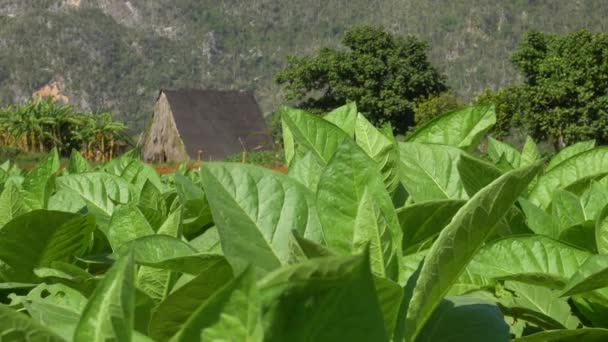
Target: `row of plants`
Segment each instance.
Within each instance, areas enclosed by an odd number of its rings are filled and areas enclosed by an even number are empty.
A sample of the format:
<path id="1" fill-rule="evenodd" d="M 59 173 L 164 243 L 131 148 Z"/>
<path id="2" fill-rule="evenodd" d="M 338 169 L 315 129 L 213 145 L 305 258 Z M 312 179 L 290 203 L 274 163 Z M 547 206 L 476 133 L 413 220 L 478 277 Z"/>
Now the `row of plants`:
<path id="1" fill-rule="evenodd" d="M 131 153 L 94 168 L 75 150 L 66 168 L 60 171 L 56 149 L 34 169 L 25 173 L 7 163 L 0 168 L 0 337 L 20 341 L 502 341 L 600 341 L 608 339 L 608 149 L 588 141 L 565 148 L 550 160 L 542 160 L 533 139 L 528 139 L 522 151 L 485 136 L 496 121 L 494 106 L 482 105 L 452 112 L 428 122 L 402 142 L 395 141 L 390 129 L 376 129 L 351 103 L 320 117 L 295 108 L 281 110 L 287 174 L 243 163 L 210 162 L 193 171 L 183 167 L 173 174 L 161 176 Z M 482 140 L 487 154 L 475 153 Z"/>
<path id="2" fill-rule="evenodd" d="M 125 125 L 114 120 L 111 114 L 106 112 L 92 114 L 77 112 L 69 105 L 61 105 L 49 98 L 39 98 L 33 102 L 0 108 L 0 144 L 6 147 L 18 149 L 26 153 L 44 153 L 50 151 L 53 147 L 57 147 L 60 153 L 65 152 L 69 153 L 73 149 L 78 149 L 88 160 L 104 161 L 112 159 L 117 152 L 124 148 L 129 140 L 125 134 L 128 129 Z"/>

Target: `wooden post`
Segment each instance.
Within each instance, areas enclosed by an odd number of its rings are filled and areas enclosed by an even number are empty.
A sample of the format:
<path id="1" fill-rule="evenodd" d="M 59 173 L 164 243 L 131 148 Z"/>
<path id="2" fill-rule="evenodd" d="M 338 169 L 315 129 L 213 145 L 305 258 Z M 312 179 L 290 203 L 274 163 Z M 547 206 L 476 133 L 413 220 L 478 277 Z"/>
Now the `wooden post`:
<path id="1" fill-rule="evenodd" d="M 203 160 L 203 151 L 204 150 L 200 149 L 198 151 L 197 157 L 197 161 L 200 162 Z"/>

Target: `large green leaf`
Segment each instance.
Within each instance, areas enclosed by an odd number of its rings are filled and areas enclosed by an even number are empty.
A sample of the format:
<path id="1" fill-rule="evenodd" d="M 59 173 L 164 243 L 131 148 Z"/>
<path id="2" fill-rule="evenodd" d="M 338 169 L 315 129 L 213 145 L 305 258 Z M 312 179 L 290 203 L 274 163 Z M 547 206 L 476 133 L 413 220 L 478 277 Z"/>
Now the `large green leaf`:
<path id="1" fill-rule="evenodd" d="M 134 255 L 135 262 L 139 264 L 165 270 L 171 270 L 195 275 L 199 273 L 201 269 L 210 262 L 214 260 L 222 260 L 225 258 L 219 255 L 205 254 L 198 253 L 194 248 L 187 243 L 179 239 L 166 235 L 152 235 L 136 239 L 124 245 L 116 254 L 119 257 L 132 250 Z"/>
<path id="2" fill-rule="evenodd" d="M 553 199 L 551 207 L 554 220 L 552 221 L 559 225 L 560 233 L 567 228 L 580 224 L 586 221 L 587 219 L 583 205 L 577 196 L 564 190 L 558 189 L 553 192 Z"/>
<path id="3" fill-rule="evenodd" d="M 0 339 L 8 341 L 39 342 L 63 342 L 65 340 L 47 328 L 39 324 L 26 315 L 18 312 L 4 305 L 0 304 Z"/>
<path id="4" fill-rule="evenodd" d="M 546 167 L 547 172 L 571 157 L 592 149 L 595 147 L 595 143 L 594 139 L 589 141 L 585 141 L 574 144 L 563 149 L 558 153 L 551 159 Z"/>
<path id="5" fill-rule="evenodd" d="M 135 306 L 135 268 L 132 254 L 130 253 L 118 260 L 106 274 L 87 302 L 74 334 L 74 341 L 105 341 L 109 340 L 120 341 L 130 341 L 132 336 Z"/>
<path id="6" fill-rule="evenodd" d="M 16 218 L 0 229 L 0 260 L 11 268 L 3 272 L 11 281 L 20 282 L 34 281 L 36 278 L 33 273 L 34 268 L 48 266 L 54 261 L 72 261 L 74 257 L 83 255 L 91 244 L 92 233 L 95 228 L 95 221 L 92 215 L 84 215 L 42 210 L 36 210 Z"/>
<path id="7" fill-rule="evenodd" d="M 292 178 L 298 181 L 304 185 L 314 193 L 316 193 L 318 184 L 323 171 L 324 165 L 316 158 L 312 152 L 307 152 L 304 156 L 295 160 L 289 168 L 288 175 Z"/>
<path id="8" fill-rule="evenodd" d="M 399 143 L 401 163 L 401 179 L 407 191 L 415 202 L 443 199 L 464 199 L 468 198 L 460 178 L 457 167 L 461 152 L 459 149 L 450 146 L 415 143 Z"/>
<path id="9" fill-rule="evenodd" d="M 133 204 L 118 206 L 113 213 L 107 229 L 103 229 L 104 232 L 111 246 L 113 251 L 117 251 L 126 243 L 145 236 L 153 235 L 154 231 L 140 210 Z"/>
<path id="10" fill-rule="evenodd" d="M 69 174 L 83 173 L 92 171 L 92 167 L 90 165 L 82 155 L 76 150 L 72 150 L 68 164 L 66 168 Z"/>
<path id="11" fill-rule="evenodd" d="M 335 109 L 327 114 L 322 118 L 328 121 L 340 128 L 345 132 L 352 138 L 355 133 L 355 129 L 358 113 L 356 103 L 352 102 Z"/>
<path id="12" fill-rule="evenodd" d="M 570 279 L 563 290 L 563 296 L 569 296 L 590 291 L 601 288 L 607 287 L 608 283 L 608 255 L 592 255 L 580 266 Z"/>
<path id="13" fill-rule="evenodd" d="M 357 256 L 355 257 L 337 257 L 315 258 L 300 264 L 280 269 L 268 275 L 260 282 L 260 286 L 264 304 L 264 317 L 266 330 L 265 341 L 316 341 L 320 342 L 331 341 L 387 341 L 382 314 L 375 291 L 373 278 L 369 269 L 367 257 Z"/>
<path id="14" fill-rule="evenodd" d="M 356 122 L 355 135 L 356 141 L 359 146 L 371 159 L 377 163 L 378 167 L 382 174 L 384 183 L 389 192 L 393 192 L 398 185 L 399 181 L 400 154 L 398 146 L 393 136 L 387 136 L 374 127 L 363 115 L 359 114 Z"/>
<path id="15" fill-rule="evenodd" d="M 201 305 L 215 293 L 228 283 L 233 278 L 230 266 L 224 259 L 210 259 L 201 270 L 199 275 L 172 293 L 165 299 L 160 304 L 155 311 L 151 319 L 150 328 L 150 336 L 155 339 L 161 341 L 167 340 L 179 331 L 182 326 L 196 310 Z"/>
<path id="16" fill-rule="evenodd" d="M 146 180 L 139 197 L 139 202 L 137 205 L 142 214 L 144 215 L 154 230 L 157 231 L 165 219 L 168 212 L 167 204 L 160 191 L 152 182 Z"/>
<path id="17" fill-rule="evenodd" d="M 474 195 L 458 212 L 447 227 L 443 229 L 438 238 L 429 251 L 422 268 L 408 308 L 405 326 L 408 336 L 408 340 L 413 341 L 429 318 L 433 311 L 489 236 L 493 234 L 493 228 L 509 210 L 519 195 L 540 170 L 542 165 L 538 163 L 532 166 L 508 172 Z"/>
<path id="18" fill-rule="evenodd" d="M 187 342 L 198 341 L 218 341 L 227 340 L 259 342 L 265 341 L 261 317 L 261 309 L 260 296 L 255 281 L 255 275 L 252 268 L 245 271 L 202 303 L 190 316 L 170 341 L 174 342 L 181 341 Z"/>
<path id="19" fill-rule="evenodd" d="M 466 202 L 465 200 L 438 200 L 434 201 L 421 202 L 399 209 L 397 213 L 403 233 L 402 249 L 407 253 L 412 248 L 438 235 L 444 227 L 446 227 L 456 213 Z"/>
<path id="20" fill-rule="evenodd" d="M 608 168 L 608 147 L 600 147 L 580 153 L 560 163 L 540 177 L 537 183 L 532 189 L 529 196 L 531 202 L 543 208 L 547 208 L 552 200 L 552 195 L 556 188 L 564 188 L 575 183 L 580 180 L 595 175 L 605 173 Z"/>
<path id="21" fill-rule="evenodd" d="M 49 197 L 50 197 L 53 191 L 54 185 L 52 180 L 54 176 L 58 171 L 60 166 L 59 156 L 56 147 L 45 157 L 45 159 L 38 163 L 35 168 L 28 172 L 25 176 L 22 186 L 26 206 L 31 210 L 40 209 L 46 209 Z"/>
<path id="22" fill-rule="evenodd" d="M 565 342 L 577 342 L 581 341 L 588 342 L 604 342 L 608 337 L 608 329 L 596 328 L 582 328 L 580 329 L 567 329 L 543 331 L 538 333 L 522 337 L 514 340 L 514 342 L 550 342 L 554 341 Z"/>
<path id="23" fill-rule="evenodd" d="M 502 173 L 500 169 L 488 162 L 463 153 L 460 157 L 457 166 L 462 183 L 468 195 L 472 196 L 477 192 L 502 175 Z"/>
<path id="24" fill-rule="evenodd" d="M 559 293 L 545 287 L 541 286 L 508 281 L 504 286 L 515 294 L 511 297 L 500 298 L 499 303 L 504 313 L 518 319 L 523 319 L 546 329 L 575 329 L 581 322 L 572 314 L 570 306 L 566 300 L 559 297 Z"/>
<path id="25" fill-rule="evenodd" d="M 135 190 L 133 186 L 123 179 L 104 172 L 92 172 L 88 173 L 68 175 L 57 178 L 56 182 L 58 190 L 62 190 L 71 191 L 77 194 L 86 202 L 88 211 L 96 216 L 97 223 L 101 227 L 107 226 L 117 204 L 125 204 L 135 200 L 138 194 Z"/>
<path id="26" fill-rule="evenodd" d="M 0 195 L 0 227 L 4 226 L 7 223 L 13 219 L 27 212 L 27 209 L 22 195 L 17 185 L 10 181 L 5 184 L 4 189 Z"/>
<path id="27" fill-rule="evenodd" d="M 398 269 L 398 261 L 397 257 L 401 241 L 401 232 L 396 214 L 390 197 L 384 186 L 380 172 L 375 166 L 373 162 L 362 150 L 351 141 L 345 141 L 338 149 L 322 174 L 318 187 L 317 196 L 317 207 L 324 209 L 319 212 L 323 228 L 323 235 L 326 245 L 333 251 L 339 254 L 346 255 L 359 254 L 365 247 L 366 243 L 370 242 L 370 248 L 373 272 L 381 276 L 387 275 L 393 279 L 397 279 Z"/>
<path id="28" fill-rule="evenodd" d="M 571 277 L 591 254 L 587 252 L 557 241 L 550 238 L 538 235 L 525 237 L 513 237 L 497 241 L 481 249 L 468 266 L 468 270 L 473 273 L 483 275 L 488 278 L 505 279 L 510 279 L 535 284 L 553 287 L 563 286 L 567 280 Z"/>
<path id="29" fill-rule="evenodd" d="M 520 166 L 525 166 L 530 165 L 537 161 L 541 159 L 541 155 L 539 151 L 538 147 L 534 141 L 530 136 L 527 135 L 525 143 L 522 150 Z"/>
<path id="30" fill-rule="evenodd" d="M 590 185 L 590 186 L 583 194 L 580 199 L 581 202 L 584 209 L 585 217 L 588 220 L 597 220 L 605 206 L 608 204 L 608 187 L 601 183 L 593 180 Z"/>
<path id="31" fill-rule="evenodd" d="M 458 147 L 466 150 L 470 150 L 474 148 L 482 137 L 496 122 L 496 117 L 494 105 L 479 105 L 465 108 L 444 114 L 432 120 L 425 124 L 408 137 L 408 141 L 426 143 L 443 144 Z"/>
<path id="32" fill-rule="evenodd" d="M 69 287 L 62 284 L 57 284 L 51 285 L 41 284 L 28 293 L 27 295 L 19 298 L 13 297 L 13 300 L 18 300 L 28 312 L 33 319 L 42 324 L 48 327 L 57 334 L 70 341 L 73 336 L 75 328 L 81 313 L 86 304 L 86 298 L 79 292 Z"/>
<path id="33" fill-rule="evenodd" d="M 307 152 L 311 151 L 320 162 L 327 163 L 337 149 L 344 140 L 349 138 L 347 133 L 330 122 L 301 110 L 291 109 L 287 109 L 282 112 L 281 118 L 284 124 L 288 127 L 293 139 L 295 146 L 295 151 Z M 292 159 L 288 159 L 289 164 Z"/>
<path id="34" fill-rule="evenodd" d="M 595 233 L 598 252 L 601 254 L 608 254 L 608 205 L 606 205 L 602 211 L 598 216 L 597 221 L 596 219 Z"/>
<path id="35" fill-rule="evenodd" d="M 499 163 L 501 159 L 508 163 L 512 168 L 516 168 L 520 166 L 521 162 L 521 156 L 520 152 L 510 145 L 492 138 L 490 137 L 488 140 L 488 155 L 495 163 Z"/>
<path id="36" fill-rule="evenodd" d="M 509 341 L 509 328 L 505 323 L 502 313 L 496 305 L 476 298 L 468 297 L 448 297 L 441 302 L 416 340 L 418 342 L 432 342 L 439 341 L 462 342 L 483 342 L 490 341 L 494 342 L 505 341 Z"/>
<path id="37" fill-rule="evenodd" d="M 267 169 L 244 164 L 208 163 L 201 168 L 202 180 L 220 237 L 224 253 L 236 272 L 243 271 L 251 262 L 258 268 L 268 271 L 275 269 L 289 260 L 289 242 L 291 231 L 295 230 L 306 236 L 319 236 L 321 231 L 312 193 L 307 188 L 291 178 Z"/>
<path id="38" fill-rule="evenodd" d="M 554 216 L 548 213 L 544 210 L 536 206 L 526 199 L 520 197 L 519 202 L 521 207 L 525 215 L 528 226 L 534 233 L 547 236 L 555 239 L 559 239 L 560 231 L 560 224 L 554 221 Z"/>
<path id="39" fill-rule="evenodd" d="M 184 237 L 191 238 L 203 232 L 205 227 L 211 224 L 213 220 L 207 197 L 201 187 L 185 176 L 177 173 L 174 176 L 175 186 L 179 201 L 183 207 L 183 223 L 182 221 Z"/>
<path id="40" fill-rule="evenodd" d="M 147 266 L 141 266 L 137 273 L 137 287 L 146 293 L 153 300 L 158 304 L 162 300 L 168 295 L 173 285 L 177 278 L 177 273 L 170 270 L 158 269 Z M 170 214 L 166 221 L 162 224 L 157 233 L 162 234 L 176 238 L 179 238 L 181 234 L 181 209 L 178 209 Z"/>

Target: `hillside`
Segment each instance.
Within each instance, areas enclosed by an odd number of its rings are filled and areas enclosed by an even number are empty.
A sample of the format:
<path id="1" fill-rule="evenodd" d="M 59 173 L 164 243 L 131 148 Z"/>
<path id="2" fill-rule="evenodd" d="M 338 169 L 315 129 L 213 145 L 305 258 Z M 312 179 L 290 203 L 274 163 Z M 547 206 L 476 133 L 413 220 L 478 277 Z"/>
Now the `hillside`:
<path id="1" fill-rule="evenodd" d="M 601 0 L 554 1 L 546 0 L 471 0 L 467 1 L 427 0 L 250 0 L 38 0 L 34 1 L 2 0 L 0 4 L 0 100 L 3 104 L 26 100 L 36 90 L 54 80 L 74 105 L 86 110 L 111 109 L 135 131 L 140 130 L 150 113 L 159 88 L 194 87 L 254 89 L 265 113 L 271 111 L 280 100 L 280 91 L 271 79 L 284 64 L 286 55 L 311 53 L 321 45 L 336 45 L 345 29 L 363 23 L 381 25 L 398 34 L 413 34 L 429 41 L 431 60 L 447 75 L 449 83 L 464 100 L 487 88 L 498 88 L 516 80 L 517 76 L 510 64 L 509 57 L 525 32 L 533 29 L 548 32 L 560 32 L 582 29 L 608 31 L 608 2 Z"/>

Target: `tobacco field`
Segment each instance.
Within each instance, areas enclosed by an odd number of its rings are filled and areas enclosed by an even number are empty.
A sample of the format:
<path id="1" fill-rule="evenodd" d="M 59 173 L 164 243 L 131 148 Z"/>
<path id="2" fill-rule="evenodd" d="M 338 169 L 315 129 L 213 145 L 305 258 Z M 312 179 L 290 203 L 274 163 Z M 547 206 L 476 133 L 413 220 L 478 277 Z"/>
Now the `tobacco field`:
<path id="1" fill-rule="evenodd" d="M 73 152 L 66 168 L 61 167 L 56 149 L 28 173 L 7 162 L 0 169 L 0 341 L 250 341 L 608 341 L 608 147 L 596 147 L 593 141 L 573 144 L 550 158 L 542 158 L 535 142 L 528 138 L 522 151 L 486 136 L 496 121 L 494 107 L 481 105 L 445 114 L 427 123 L 399 143 L 388 128 L 374 128 L 351 103 L 321 117 L 293 108 L 282 109 L 284 149 L 288 170 L 285 174 L 249 164 L 210 162 L 193 171 L 184 167 L 172 174 L 160 176 L 132 152 L 94 168 L 77 152 Z"/>

